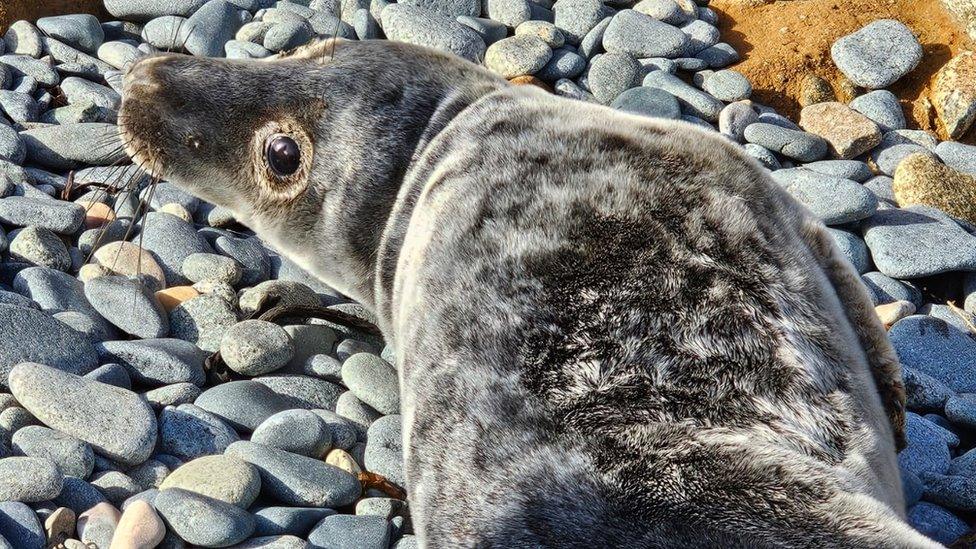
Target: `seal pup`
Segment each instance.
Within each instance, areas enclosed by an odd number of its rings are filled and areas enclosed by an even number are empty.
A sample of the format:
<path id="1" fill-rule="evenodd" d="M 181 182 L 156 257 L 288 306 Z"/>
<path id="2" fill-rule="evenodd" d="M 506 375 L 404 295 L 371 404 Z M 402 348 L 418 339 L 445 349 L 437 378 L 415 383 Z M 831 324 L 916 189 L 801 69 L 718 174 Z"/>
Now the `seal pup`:
<path id="1" fill-rule="evenodd" d="M 838 252 L 825 228 L 738 148 L 720 137 L 685 124 L 639 117 L 509 84 L 477 65 L 428 49 L 388 41 L 325 42 L 264 62 L 168 56 L 140 60 L 127 74 L 119 125 L 133 159 L 205 200 L 230 208 L 240 221 L 326 282 L 375 311 L 386 338 L 396 346 L 404 427 L 405 467 L 413 523 L 421 545 L 433 547 L 940 547 L 907 525 L 894 449 L 904 436 L 904 395 L 899 364 L 857 275 Z"/>

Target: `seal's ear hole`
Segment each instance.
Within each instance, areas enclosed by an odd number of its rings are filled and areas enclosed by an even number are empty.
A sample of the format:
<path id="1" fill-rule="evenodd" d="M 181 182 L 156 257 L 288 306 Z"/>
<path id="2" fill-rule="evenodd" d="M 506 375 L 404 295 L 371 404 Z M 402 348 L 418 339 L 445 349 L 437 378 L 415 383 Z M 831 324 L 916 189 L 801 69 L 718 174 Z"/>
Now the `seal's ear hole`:
<path id="1" fill-rule="evenodd" d="M 287 135 L 281 134 L 277 134 L 270 136 L 267 140 L 265 150 L 265 159 L 272 172 L 281 177 L 287 177 L 297 172 L 301 166 L 301 149 L 298 143 L 292 138 Z"/>

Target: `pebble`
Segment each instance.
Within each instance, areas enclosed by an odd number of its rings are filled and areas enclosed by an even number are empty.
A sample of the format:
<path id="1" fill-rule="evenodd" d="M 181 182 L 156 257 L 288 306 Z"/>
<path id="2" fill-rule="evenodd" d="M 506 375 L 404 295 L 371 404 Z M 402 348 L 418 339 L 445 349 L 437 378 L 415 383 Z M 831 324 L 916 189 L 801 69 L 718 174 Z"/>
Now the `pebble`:
<path id="1" fill-rule="evenodd" d="M 174 407 L 166 407 L 159 414 L 159 427 L 160 449 L 166 453 L 188 461 L 204 456 L 222 453 L 230 444 L 239 440 L 238 434 L 219 416 L 193 404 L 181 404 Z"/>
<path id="2" fill-rule="evenodd" d="M 276 52 L 289 51 L 307 43 L 315 34 L 310 24 L 304 21 L 300 22 L 283 22 L 274 24 L 264 35 L 264 39 L 262 44 L 264 48 L 271 52 Z"/>
<path id="3" fill-rule="evenodd" d="M 291 505 L 318 507 L 340 507 L 351 504 L 360 496 L 361 487 L 357 478 L 347 472 L 316 459 L 294 454 L 252 442 L 238 441 L 227 447 L 226 454 L 238 457 L 256 466 L 261 474 L 263 492 L 280 502 Z"/>
<path id="4" fill-rule="evenodd" d="M 684 50 L 684 54 L 691 56 L 696 55 L 702 51 L 717 44 L 720 39 L 720 31 L 713 25 L 700 19 L 696 19 L 681 27 L 681 31 L 688 36 L 689 39 Z"/>
<path id="5" fill-rule="evenodd" d="M 302 283 L 285 280 L 269 280 L 242 291 L 240 295 L 239 306 L 242 313 L 246 315 L 251 315 L 263 308 L 266 302 L 272 301 L 281 306 L 321 306 L 321 301 L 316 293 L 310 288 Z"/>
<path id="6" fill-rule="evenodd" d="M 95 53 L 104 40 L 104 33 L 97 18 L 89 14 L 73 14 L 39 18 L 36 23 L 37 28 L 46 35 L 57 39 L 71 46 L 89 53 Z"/>
<path id="7" fill-rule="evenodd" d="M 642 0 L 634 5 L 633 9 L 639 12 L 671 25 L 680 25 L 688 22 L 688 16 L 674 0 Z"/>
<path id="8" fill-rule="evenodd" d="M 950 141 L 945 141 L 938 144 L 934 151 L 941 161 L 949 167 L 960 172 L 972 175 L 976 175 L 976 146 L 963 144 Z"/>
<path id="9" fill-rule="evenodd" d="M 121 516 L 112 539 L 110 549 L 152 549 L 162 542 L 166 533 L 166 527 L 162 520 L 151 505 L 145 501 L 137 500 L 126 507 Z"/>
<path id="10" fill-rule="evenodd" d="M 976 270 L 976 239 L 944 214 L 935 209 L 918 206 L 902 209 L 880 210 L 864 224 L 864 237 L 879 271 L 894 278 L 915 278 L 953 271 Z"/>
<path id="11" fill-rule="evenodd" d="M 19 363 L 33 361 L 40 362 L 73 374 L 85 374 L 98 366 L 97 355 L 94 348 L 87 338 L 47 315 L 36 310 L 0 304 L 0 333 L 5 334 L 0 340 L 0 383 L 5 382 L 12 368 Z"/>
<path id="12" fill-rule="evenodd" d="M 377 419 L 369 427 L 367 435 L 367 442 L 364 459 L 364 465 L 368 471 L 382 475 L 395 484 L 402 487 L 407 486 L 403 466 L 402 428 L 400 415 L 388 415 Z"/>
<path id="13" fill-rule="evenodd" d="M 253 380 L 242 380 L 220 384 L 205 390 L 194 403 L 201 408 L 219 417 L 238 430 L 251 432 L 266 419 L 279 412 L 294 408 L 294 402 L 263 384 Z"/>
<path id="14" fill-rule="evenodd" d="M 384 8 L 382 14 L 383 27 L 388 39 L 426 46 L 441 50 L 475 62 L 484 58 L 486 47 L 485 43 L 475 31 L 451 18 L 436 14 L 419 7 L 399 3 L 389 5 Z"/>
<path id="15" fill-rule="evenodd" d="M 72 170 L 83 164 L 94 165 L 108 165 L 122 161 L 125 157 L 121 147 L 117 126 L 113 124 L 91 123 L 80 123 L 42 127 L 26 130 L 19 134 L 26 147 L 28 160 L 35 164 L 56 170 Z"/>
<path id="16" fill-rule="evenodd" d="M 163 270 L 150 252 L 142 248 L 136 243 L 122 241 L 107 243 L 96 250 L 93 255 L 94 261 L 116 274 L 128 277 L 145 276 L 151 278 L 159 288 L 166 288 L 166 276 Z"/>
<path id="17" fill-rule="evenodd" d="M 390 364 L 376 355 L 365 353 L 357 353 L 346 359 L 342 366 L 342 379 L 344 383 L 360 400 L 383 414 L 398 414 L 400 410 L 399 386 L 397 372 Z"/>
<path id="18" fill-rule="evenodd" d="M 175 534 L 188 543 L 203 547 L 223 547 L 241 542 L 249 537 L 254 529 L 254 520 L 248 512 L 231 504 L 179 488 L 169 488 L 159 492 L 154 501 L 154 506 Z"/>
<path id="19" fill-rule="evenodd" d="M 852 109 L 864 115 L 876 123 L 882 132 L 886 132 L 906 128 L 906 118 L 897 97 L 891 92 L 887 90 L 875 90 L 855 98 L 849 105 Z"/>
<path id="20" fill-rule="evenodd" d="M 945 474 L 948 470 L 950 459 L 949 448 L 944 435 L 945 429 L 909 411 L 906 415 L 906 432 L 908 443 L 907 447 L 898 454 L 898 463 L 904 469 L 918 475 L 929 473 Z"/>
<path id="21" fill-rule="evenodd" d="M 169 312 L 170 332 L 172 336 L 193 343 L 200 348 L 206 351 L 213 352 L 219 349 L 224 332 L 239 321 L 232 305 L 217 295 L 209 294 L 193 298 L 184 302 L 177 306 Z"/>
<path id="22" fill-rule="evenodd" d="M 29 78 L 33 79 L 39 84 L 47 86 L 57 86 L 60 82 L 60 78 L 55 70 L 47 63 L 25 55 L 8 55 L 0 55 L 0 65 L 7 67 L 11 74 L 17 77 L 25 79 Z"/>
<path id="23" fill-rule="evenodd" d="M 890 328 L 893 324 L 905 317 L 913 315 L 916 311 L 916 307 L 910 301 L 897 301 L 895 302 L 876 306 L 875 311 L 878 317 L 886 329 Z"/>
<path id="24" fill-rule="evenodd" d="M 880 144 L 882 137 L 879 127 L 868 117 L 839 102 L 825 102 L 804 107 L 801 112 L 799 125 L 806 131 L 824 138 L 828 143 L 834 156 L 843 159 L 850 159 L 865 153 Z"/>
<path id="25" fill-rule="evenodd" d="M 675 96 L 682 108 L 683 112 L 710 122 L 717 122 L 720 114 L 725 106 L 722 102 L 708 94 L 689 85 L 676 76 L 660 71 L 653 71 L 645 76 L 642 85 L 665 90 Z"/>
<path id="26" fill-rule="evenodd" d="M 949 545 L 968 532 L 969 528 L 965 522 L 947 510 L 937 505 L 926 502 L 920 502 L 908 509 L 907 519 L 911 526 L 932 539 L 942 544 Z"/>
<path id="27" fill-rule="evenodd" d="M 357 475 L 363 471 L 354 458 L 350 454 L 344 450 L 336 448 L 330 451 L 325 457 L 326 463 L 335 466 L 348 472 L 353 475 Z"/>
<path id="28" fill-rule="evenodd" d="M 276 370 L 287 364 L 294 354 L 294 347 L 287 332 L 276 324 L 259 320 L 245 320 L 227 329 L 222 338 L 220 347 L 221 355 L 229 368 L 243 375 L 256 376 Z"/>
<path id="29" fill-rule="evenodd" d="M 42 227 L 30 226 L 11 234 L 13 235 L 8 250 L 12 258 L 38 266 L 47 267 L 61 271 L 67 271 L 71 268 L 72 262 L 67 248 L 62 240 L 53 232 Z"/>
<path id="30" fill-rule="evenodd" d="M 709 68 L 716 69 L 723 68 L 738 62 L 740 58 L 738 52 L 731 46 L 725 43 L 719 43 L 703 50 L 697 54 L 697 58 L 702 60 Z"/>
<path id="31" fill-rule="evenodd" d="M 120 70 L 125 70 L 145 55 L 135 46 L 127 42 L 119 41 L 112 41 L 102 44 L 98 49 L 97 54 L 99 58 L 114 67 Z"/>
<path id="32" fill-rule="evenodd" d="M 508 32 L 506 25 L 497 21 L 491 19 L 467 16 L 460 16 L 456 18 L 458 22 L 470 28 L 476 32 L 486 45 L 490 45 L 506 37 Z"/>
<path id="33" fill-rule="evenodd" d="M 606 29 L 602 41 L 605 51 L 613 53 L 622 53 L 641 58 L 654 57 L 675 58 L 681 56 L 690 44 L 689 36 L 681 30 L 634 10 L 622 10 L 615 15 Z"/>
<path id="34" fill-rule="evenodd" d="M 45 549 L 46 545 L 45 533 L 41 523 L 33 510 L 25 504 L 20 502 L 5 501 L 0 503 L 0 536 L 9 543 L 12 549 Z"/>
<path id="35" fill-rule="evenodd" d="M 875 162 L 880 172 L 886 175 L 893 176 L 897 170 L 897 168 L 906 157 L 916 154 L 922 154 L 932 156 L 932 153 L 925 148 L 915 144 L 900 144 L 884 148 L 878 147 L 872 153 Z"/>
<path id="36" fill-rule="evenodd" d="M 681 109 L 677 99 L 669 93 L 661 89 L 644 87 L 641 86 L 629 89 L 621 94 L 611 103 L 611 107 L 627 112 L 656 118 L 675 119 L 681 119 Z"/>
<path id="37" fill-rule="evenodd" d="M 232 258 L 212 253 L 194 253 L 187 256 L 183 261 L 181 272 L 185 278 L 194 283 L 206 280 L 214 280 L 228 283 L 232 285 L 237 283 L 241 278 L 242 270 L 239 264 Z"/>
<path id="38" fill-rule="evenodd" d="M 887 87 L 915 68 L 922 59 L 923 51 L 921 46 L 910 29 L 898 21 L 887 19 L 881 19 L 873 22 L 853 33 L 845 36 L 836 41 L 831 48 L 831 55 L 836 66 L 848 79 L 858 86 L 870 89 L 878 89 Z"/>
<path id="39" fill-rule="evenodd" d="M 8 457 L 0 459 L 0 501 L 40 502 L 56 497 L 62 490 L 63 475 L 52 460 L 45 457 Z"/>
<path id="40" fill-rule="evenodd" d="M 165 337 L 169 331 L 169 323 L 167 314 L 152 291 L 139 281 L 122 276 L 101 276 L 88 281 L 85 285 L 85 295 L 100 315 L 124 332 L 140 338 L 156 338 Z"/>
<path id="41" fill-rule="evenodd" d="M 303 375 L 269 375 L 255 378 L 254 380 L 270 388 L 277 393 L 284 396 L 297 407 L 309 409 L 324 409 L 331 410 L 335 409 L 342 388 L 337 385 L 327 381 Z"/>
<path id="42" fill-rule="evenodd" d="M 956 217 L 972 223 L 976 222 L 976 175 L 965 174 L 943 164 L 929 154 L 912 154 L 903 159 L 895 171 L 893 186 L 893 190 L 898 203 L 902 207 L 914 205 L 930 206 Z"/>
<path id="43" fill-rule="evenodd" d="M 78 529 L 81 541 L 87 543 L 92 543 L 97 547 L 109 547 L 122 514 L 108 502 L 102 502 L 80 513 L 78 520 Z"/>
<path id="44" fill-rule="evenodd" d="M 526 0 L 486 0 L 483 4 L 485 7 L 485 15 L 494 20 L 502 23 L 509 27 L 514 28 L 527 21 L 532 17 L 531 4 Z"/>
<path id="45" fill-rule="evenodd" d="M 44 529 L 49 543 L 60 543 L 67 539 L 75 533 L 76 527 L 76 515 L 71 509 L 63 507 L 59 507 L 52 512 L 44 521 Z"/>
<path id="46" fill-rule="evenodd" d="M 253 503 L 260 493 L 261 481 L 257 469 L 252 465 L 235 457 L 227 455 L 212 455 L 197 458 L 184 464 L 172 472 L 163 482 L 159 489 L 179 488 L 190 491 L 246 509 Z"/>
<path id="47" fill-rule="evenodd" d="M 373 515 L 336 515 L 326 516 L 310 533 L 308 539 L 314 546 L 341 549 L 385 549 L 390 546 L 391 538 L 391 526 L 385 518 Z"/>
<path id="48" fill-rule="evenodd" d="M 578 53 L 587 60 L 592 60 L 599 53 L 603 51 L 603 39 L 606 31 L 612 19 L 612 16 L 607 16 L 585 34 L 579 43 L 577 49 Z"/>
<path id="49" fill-rule="evenodd" d="M 85 216 L 84 208 L 73 203 L 23 196 L 11 196 L 0 200 L 0 221 L 9 225 L 41 227 L 60 234 L 72 234 L 82 226 Z"/>
<path id="50" fill-rule="evenodd" d="M 838 225 L 869 218 L 877 211 L 877 198 L 868 190 L 856 182 L 846 179 L 833 177 L 802 169 L 773 171 L 773 179 L 780 183 L 789 193 L 827 225 Z"/>
<path id="51" fill-rule="evenodd" d="M 806 132 L 783 127 L 769 123 L 760 122 L 747 126 L 743 134 L 748 142 L 759 145 L 793 159 L 805 162 L 811 162 L 823 158 L 827 153 L 828 145 L 826 141 L 820 137 Z"/>
<path id="52" fill-rule="evenodd" d="M 256 525 L 254 536 L 268 536 L 291 535 L 305 538 L 314 526 L 327 516 L 335 514 L 334 510 L 323 508 L 297 507 L 284 507 L 271 506 L 254 509 L 253 513 Z"/>
<path id="53" fill-rule="evenodd" d="M 963 392 L 976 392 L 976 367 L 972 361 L 976 356 L 976 344 L 970 338 L 970 334 L 946 323 L 941 319 L 928 316 L 916 315 L 904 319 L 895 324 L 889 331 L 889 337 L 903 365 L 928 375 L 945 384 L 954 391 Z"/>
<path id="54" fill-rule="evenodd" d="M 126 21 L 144 22 L 157 17 L 168 15 L 174 15 L 187 16 L 192 14 L 204 4 L 207 0 L 174 0 L 166 2 L 159 2 L 155 0 L 104 0 L 105 9 L 113 16 Z"/>
<path id="55" fill-rule="evenodd" d="M 12 448 L 18 453 L 29 457 L 46 458 L 52 460 L 62 475 L 86 478 L 91 474 L 94 466 L 94 454 L 90 445 L 77 438 L 44 426 L 30 425 L 18 429 L 12 436 Z"/>
<path id="56" fill-rule="evenodd" d="M 500 40 L 488 47 L 485 56 L 485 65 L 505 78 L 513 78 L 517 76 L 534 74 L 544 67 L 552 57 L 552 50 L 542 39 L 534 35 L 520 35 Z"/>
<path id="57" fill-rule="evenodd" d="M 33 58 L 40 58 L 42 53 L 42 46 L 40 38 L 40 33 L 36 26 L 27 21 L 20 20 L 11 24 L 3 37 L 5 48 L 8 54 L 17 54 L 27 56 Z"/>
<path id="58" fill-rule="evenodd" d="M 193 344 L 177 339 L 165 338 L 163 339 L 147 339 L 135 341 L 106 341 L 95 346 L 101 361 L 117 362 L 122 365 L 131 378 L 138 384 L 152 387 L 180 383 L 190 383 L 202 387 L 205 381 L 204 362 L 207 355 Z"/>
<path id="59" fill-rule="evenodd" d="M 553 51 L 549 62 L 539 70 L 535 72 L 535 76 L 547 82 L 554 82 L 566 78 L 570 79 L 575 78 L 580 75 L 585 71 L 587 64 L 587 60 L 569 48 L 560 48 Z"/>
<path id="60" fill-rule="evenodd" d="M 60 495 L 52 500 L 59 506 L 68 507 L 78 515 L 87 511 L 101 503 L 107 503 L 106 499 L 97 488 L 86 481 L 79 478 L 66 476 L 63 481 L 64 487 Z"/>
<path id="61" fill-rule="evenodd" d="M 976 52 L 964 51 L 955 56 L 939 70 L 935 77 L 931 97 L 932 102 L 938 115 L 951 139 L 958 139 L 966 133 L 976 119 L 976 85 L 972 76 L 976 71 Z"/>
<path id="62" fill-rule="evenodd" d="M 858 236 L 850 232 L 832 228 L 827 228 L 829 232 L 842 255 L 849 261 L 858 273 L 862 274 L 871 270 L 871 261 L 869 251 L 863 240 Z"/>
<path id="63" fill-rule="evenodd" d="M 182 273 L 182 266 L 187 257 L 195 253 L 213 253 L 212 249 L 205 239 L 194 230 L 193 226 L 173 215 L 161 212 L 148 212 L 141 224 L 142 232 L 139 242 L 142 247 L 153 255 L 165 275 L 166 285 L 178 285 L 185 284 L 187 280 Z"/>
<path id="64" fill-rule="evenodd" d="M 523 23 L 519 24 L 515 30 L 515 36 L 533 36 L 541 39 L 551 48 L 556 49 L 561 48 L 565 42 L 565 38 L 555 25 L 549 21 L 530 20 Z"/>
<path id="65" fill-rule="evenodd" d="M 718 123 L 720 132 L 739 143 L 745 143 L 745 128 L 754 123 L 758 122 L 758 115 L 748 101 L 740 101 L 728 104 L 720 113 Z"/>
<path id="66" fill-rule="evenodd" d="M 259 425 L 252 434 L 251 441 L 296 454 L 316 458 L 322 458 L 330 450 L 332 441 L 331 428 L 316 414 L 307 410 L 296 409 L 280 412 L 270 417 Z"/>
<path id="67" fill-rule="evenodd" d="M 585 35 L 606 17 L 610 14 L 601 0 L 560 0 L 558 4 L 553 7 L 555 26 L 564 34 L 567 44 L 578 45 Z"/>
<path id="68" fill-rule="evenodd" d="M 29 94 L 32 90 L 15 91 L 7 90 L 0 90 L 0 109 L 13 121 L 23 125 L 28 123 L 37 121 L 39 115 L 38 111 L 39 107 L 33 97 Z"/>
<path id="69" fill-rule="evenodd" d="M 599 102 L 609 105 L 623 92 L 639 85 L 643 70 L 639 63 L 630 55 L 622 53 L 607 53 L 601 55 L 593 60 L 587 73 L 591 90 L 594 96 Z"/>
<path id="70" fill-rule="evenodd" d="M 224 44 L 234 38 L 237 31 L 243 23 L 239 16 L 237 7 L 223 0 L 209 0 L 193 13 L 187 21 L 188 28 L 192 29 L 185 41 L 185 49 L 196 56 L 224 57 Z"/>
<path id="71" fill-rule="evenodd" d="M 731 102 L 740 101 L 748 98 L 752 92 L 752 87 L 748 80 L 745 76 L 738 72 L 733 70 L 721 70 L 716 72 L 706 79 L 703 84 L 703 89 L 714 97 L 725 102 Z"/>
<path id="72" fill-rule="evenodd" d="M 112 89 L 79 77 L 67 77 L 60 85 L 70 103 L 85 103 L 113 111 L 117 111 L 121 104 L 121 96 Z M 110 146 L 103 145 L 94 149 L 103 156 L 119 144 L 114 143 Z M 104 162 L 84 162 L 89 164 L 106 165 L 111 164 Z M 64 163 L 60 163 L 51 167 L 58 167 Z M 74 160 L 85 160 L 82 158 Z M 103 137 L 102 142 L 106 142 Z M 78 155 L 82 153 L 72 153 Z M 87 144 L 91 146 L 92 142 Z M 117 160 L 113 158 L 113 162 Z M 109 124 L 114 127 L 114 124 Z"/>
<path id="73" fill-rule="evenodd" d="M 852 180 L 858 182 L 864 182 L 872 178 L 873 174 L 869 165 L 864 162 L 856 160 L 825 160 L 804 164 L 801 168 L 825 175 Z"/>
<path id="74" fill-rule="evenodd" d="M 43 365 L 26 362 L 18 365 L 10 371 L 8 383 L 18 402 L 46 425 L 87 442 L 99 453 L 126 464 L 138 464 L 148 458 L 156 442 L 156 418 L 149 407 L 130 391 L 96 382 Z"/>
<path id="75" fill-rule="evenodd" d="M 257 239 L 250 238 L 246 239 L 221 236 L 215 240 L 213 246 L 218 252 L 236 261 L 241 266 L 240 286 L 250 287 L 267 280 L 270 273 L 270 260 L 264 248 Z"/>
<path id="76" fill-rule="evenodd" d="M 91 484 L 97 488 L 113 505 L 119 506 L 127 499 L 139 493 L 142 489 L 129 477 L 123 473 L 118 471 L 104 471 L 95 474 L 91 480 Z"/>

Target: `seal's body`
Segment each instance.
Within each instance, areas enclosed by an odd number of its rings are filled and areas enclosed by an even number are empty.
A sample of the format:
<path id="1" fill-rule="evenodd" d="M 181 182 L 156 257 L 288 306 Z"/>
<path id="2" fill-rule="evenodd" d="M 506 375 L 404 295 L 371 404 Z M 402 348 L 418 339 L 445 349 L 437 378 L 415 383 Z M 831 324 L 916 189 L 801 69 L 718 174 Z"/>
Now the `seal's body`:
<path id="1" fill-rule="evenodd" d="M 477 66 L 428 50 L 387 41 L 314 45 L 283 59 L 248 63 L 165 56 L 140 62 L 129 72 L 121 119 L 130 151 L 138 161 L 202 197 L 232 209 L 240 220 L 329 283 L 377 311 L 384 333 L 398 350 L 408 488 L 414 527 L 426 546 L 569 547 L 939 547 L 906 525 L 894 444 L 903 437 L 903 395 L 899 365 L 856 274 L 838 253 L 825 229 L 731 143 L 683 123 L 655 121 L 547 95 L 540 90 L 510 87 Z M 207 87 L 233 91 L 221 98 Z"/>

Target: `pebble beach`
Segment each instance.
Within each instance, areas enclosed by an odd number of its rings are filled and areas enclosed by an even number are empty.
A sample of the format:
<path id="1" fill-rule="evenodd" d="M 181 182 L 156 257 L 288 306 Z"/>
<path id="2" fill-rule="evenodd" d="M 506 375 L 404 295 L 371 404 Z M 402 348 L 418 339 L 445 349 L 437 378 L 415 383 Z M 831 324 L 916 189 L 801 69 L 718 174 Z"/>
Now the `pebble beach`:
<path id="1" fill-rule="evenodd" d="M 483 65 L 514 83 L 642 116 L 681 121 L 719 134 L 742 147 L 773 179 L 822 220 L 870 293 L 902 363 L 908 396 L 907 447 L 898 456 L 910 524 L 939 543 L 950 544 L 976 525 L 976 150 L 970 130 L 976 120 L 976 52 L 960 51 L 933 70 L 930 102 L 936 129 L 919 129 L 896 91 L 900 81 L 931 63 L 915 29 L 894 18 L 871 20 L 832 41 L 827 54 L 849 93 L 812 73 L 803 78 L 799 114 L 791 116 L 753 99 L 753 82 L 735 67 L 746 58 L 720 30 L 720 11 L 699 0 L 103 0 L 105 18 L 75 12 L 12 22 L 0 39 L 0 549 L 130 549 L 216 547 L 262 549 L 405 548 L 416 547 L 404 486 L 395 350 L 366 329 L 299 314 L 267 315 L 271 308 L 327 308 L 371 323 L 371 313 L 313 277 L 234 220 L 233 214 L 139 171 L 125 155 L 117 128 L 124 70 L 141 57 L 166 52 L 237 59 L 267 58 L 324 37 L 394 40 L 433 47 Z"/>

